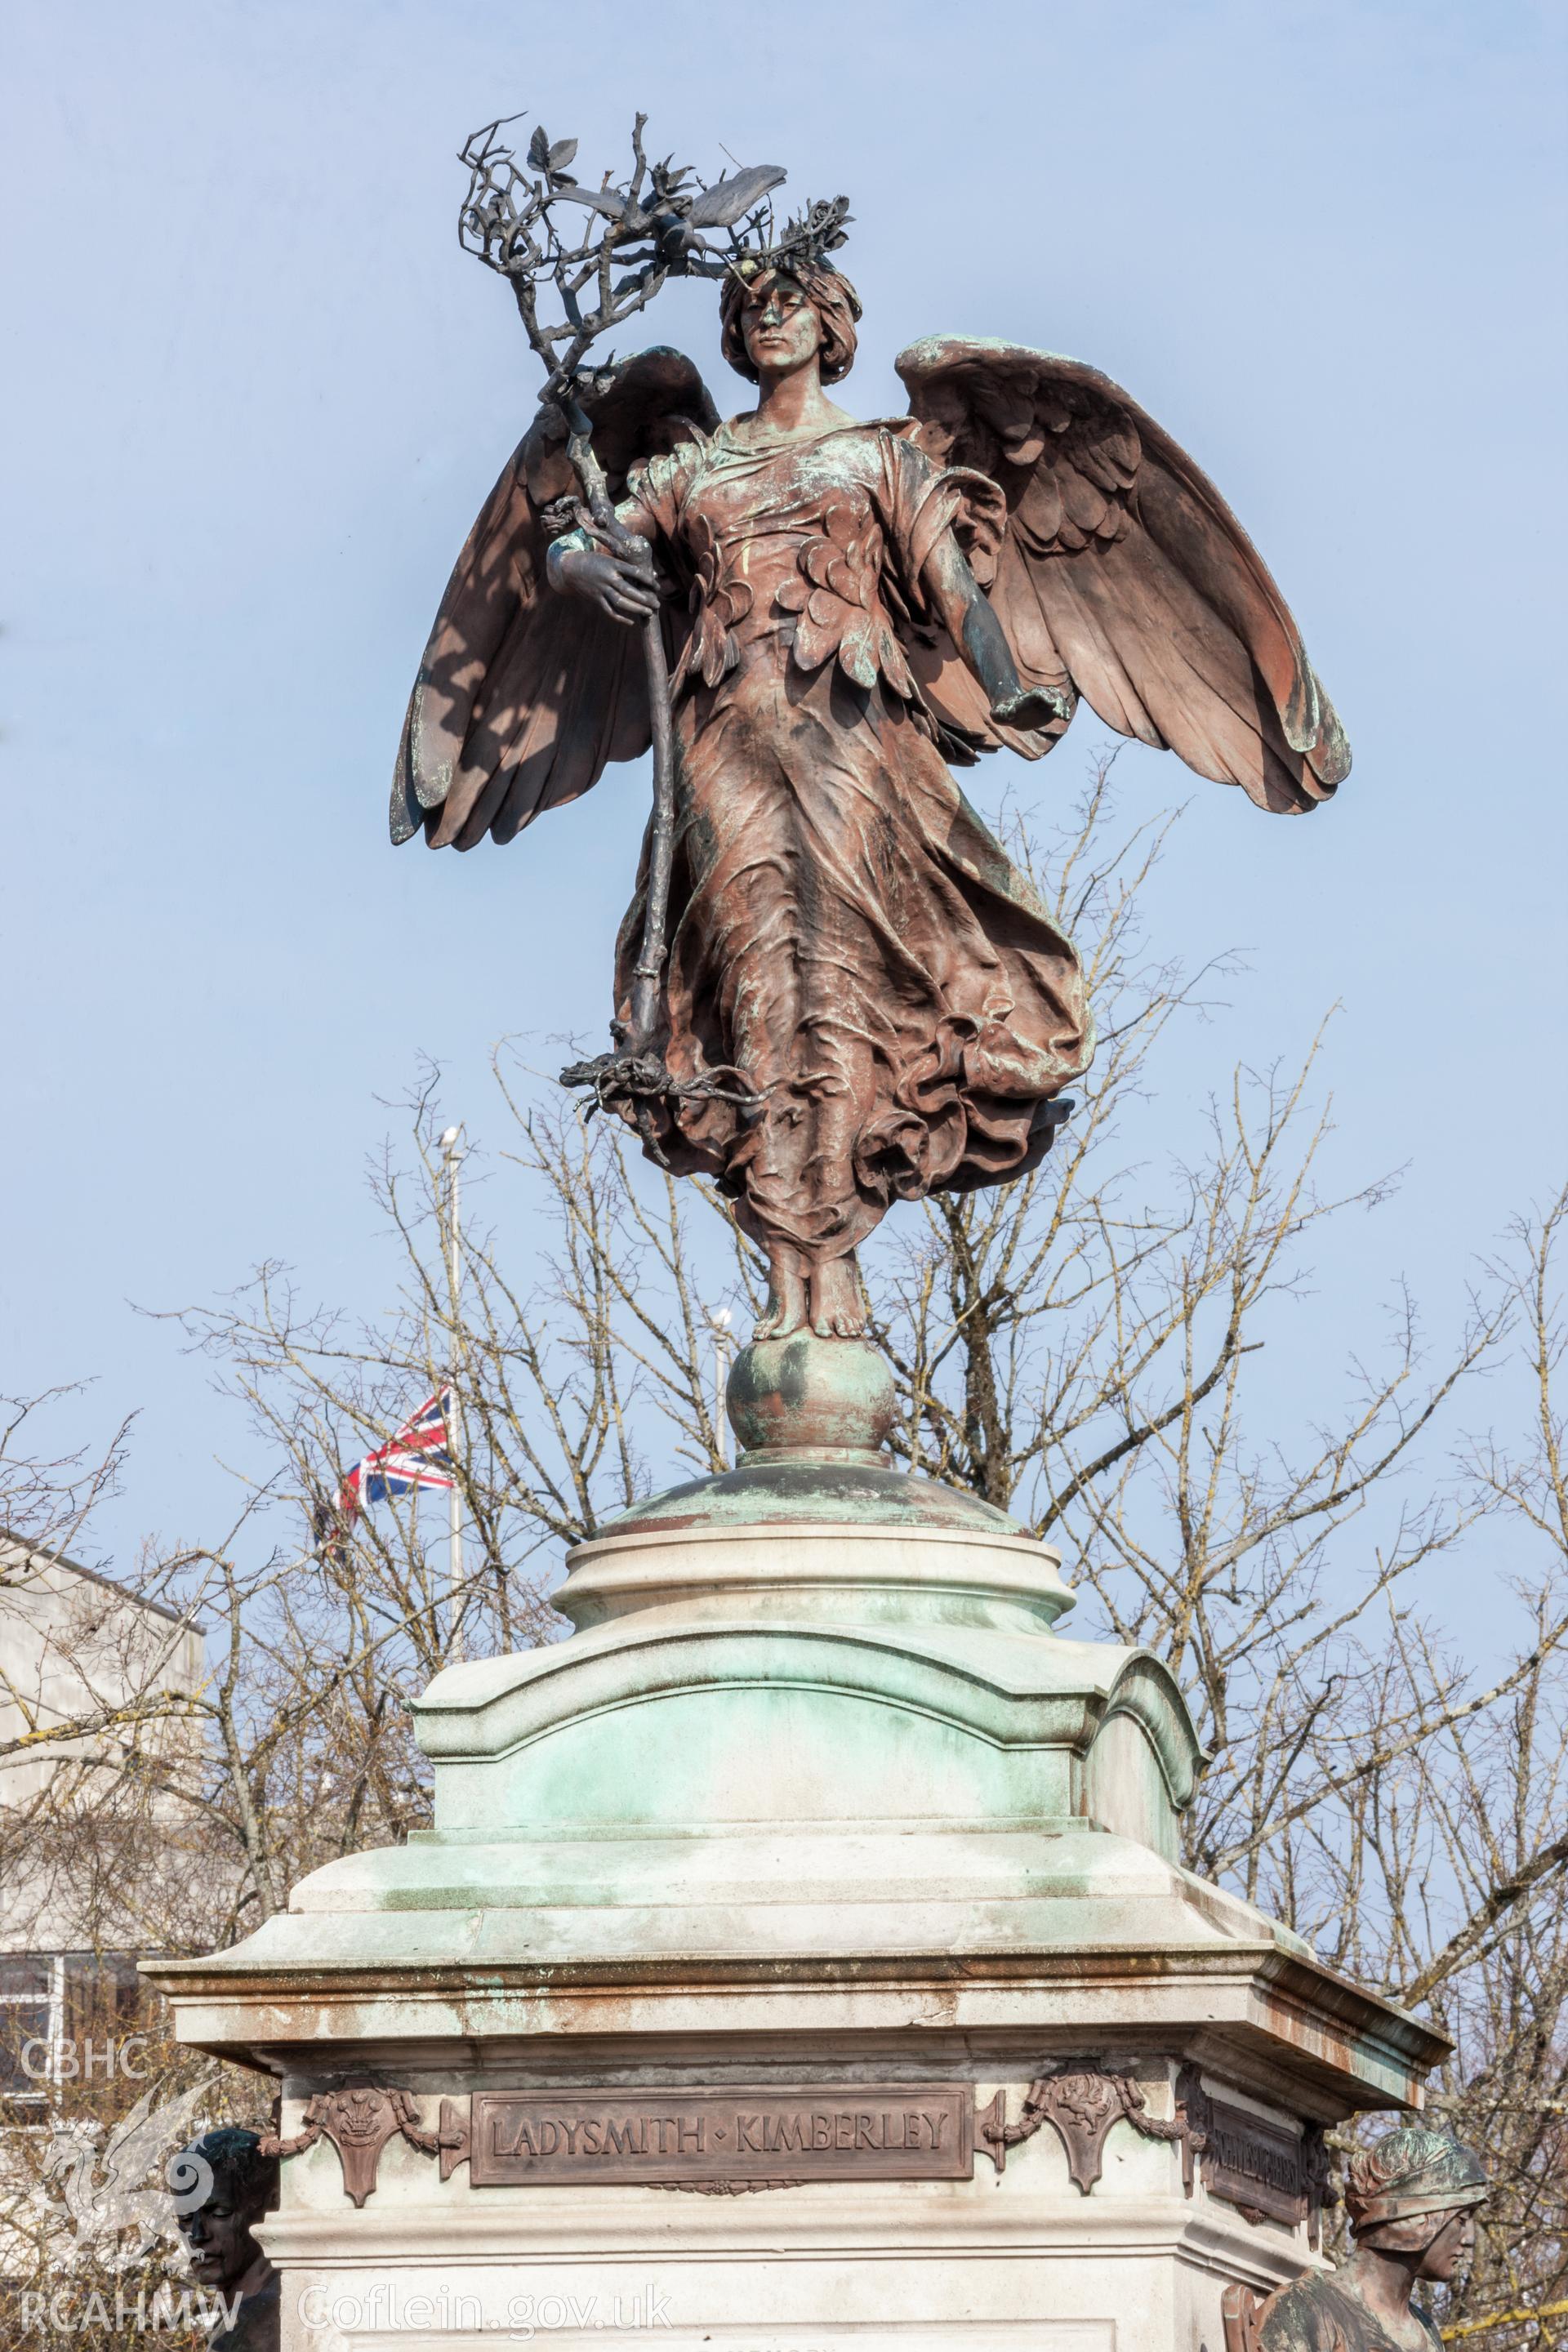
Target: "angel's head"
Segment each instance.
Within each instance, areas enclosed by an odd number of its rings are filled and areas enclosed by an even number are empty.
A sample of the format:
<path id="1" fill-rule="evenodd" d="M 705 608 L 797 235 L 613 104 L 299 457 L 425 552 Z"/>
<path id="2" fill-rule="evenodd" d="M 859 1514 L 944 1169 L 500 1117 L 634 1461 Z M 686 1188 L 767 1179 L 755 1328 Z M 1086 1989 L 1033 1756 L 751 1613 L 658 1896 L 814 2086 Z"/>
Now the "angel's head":
<path id="1" fill-rule="evenodd" d="M 726 277 L 721 302 L 722 355 L 737 372 L 755 384 L 764 372 L 773 376 L 787 375 L 815 363 L 824 383 L 837 383 L 847 374 L 855 360 L 861 305 L 852 283 L 831 265 L 803 257 L 793 258 L 788 268 L 762 268 L 746 276 L 738 270 Z"/>

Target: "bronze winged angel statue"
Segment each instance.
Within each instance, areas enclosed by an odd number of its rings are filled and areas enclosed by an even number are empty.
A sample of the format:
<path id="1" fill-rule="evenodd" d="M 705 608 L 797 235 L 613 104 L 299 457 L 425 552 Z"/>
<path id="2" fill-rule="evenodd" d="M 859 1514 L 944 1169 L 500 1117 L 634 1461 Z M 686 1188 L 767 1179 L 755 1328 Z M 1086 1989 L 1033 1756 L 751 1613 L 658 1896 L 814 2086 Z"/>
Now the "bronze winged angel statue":
<path id="1" fill-rule="evenodd" d="M 860 422 L 829 395 L 852 370 L 862 303 L 833 256 L 845 240 L 843 199 L 738 247 L 717 268 L 723 358 L 758 390 L 755 405 L 722 421 L 693 363 L 664 348 L 575 381 L 574 404 L 547 399 L 486 502 L 448 583 L 409 705 L 393 793 L 393 836 L 461 849 L 510 841 L 543 811 L 570 803 L 668 728 L 669 822 L 652 824 L 616 955 L 617 1038 L 652 1058 L 658 1083 L 611 1099 L 670 1169 L 712 1177 L 768 1261 L 772 1295 L 756 1336 L 854 1337 L 864 1320 L 856 1251 L 895 1200 L 1008 1181 L 1039 1162 L 1094 1050 L 1081 968 L 1071 943 L 971 805 L 951 772 L 1003 745 L 1034 760 L 1053 749 L 1082 698 L 1107 723 L 1280 814 L 1312 810 L 1348 772 L 1348 745 L 1279 590 L 1251 542 L 1206 477 L 1119 385 L 1081 362 L 996 341 L 930 338 L 900 354 L 909 414 Z M 593 509 L 575 494 L 587 460 L 608 488 Z"/>

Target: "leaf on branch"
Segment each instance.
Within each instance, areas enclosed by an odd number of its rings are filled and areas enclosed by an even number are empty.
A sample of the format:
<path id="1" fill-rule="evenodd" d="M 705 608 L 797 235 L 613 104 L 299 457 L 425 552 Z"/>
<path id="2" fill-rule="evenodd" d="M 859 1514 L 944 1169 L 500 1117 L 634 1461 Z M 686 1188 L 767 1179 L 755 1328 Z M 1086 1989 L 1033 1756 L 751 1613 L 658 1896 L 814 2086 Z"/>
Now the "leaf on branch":
<path id="1" fill-rule="evenodd" d="M 788 174 L 783 167 L 759 164 L 725 176 L 697 196 L 689 215 L 691 226 L 698 228 L 730 226 L 742 219 L 762 197 L 784 182 Z"/>
<path id="2" fill-rule="evenodd" d="M 579 143 L 574 138 L 552 142 L 541 125 L 535 130 L 529 145 L 527 160 L 531 169 L 545 175 L 552 183 L 571 182 L 565 168 L 574 158 Z"/>
<path id="3" fill-rule="evenodd" d="M 612 220 L 623 222 L 635 232 L 647 226 L 646 217 L 624 192 L 607 187 L 593 191 L 571 180 L 555 192 L 562 200 L 580 204 Z"/>

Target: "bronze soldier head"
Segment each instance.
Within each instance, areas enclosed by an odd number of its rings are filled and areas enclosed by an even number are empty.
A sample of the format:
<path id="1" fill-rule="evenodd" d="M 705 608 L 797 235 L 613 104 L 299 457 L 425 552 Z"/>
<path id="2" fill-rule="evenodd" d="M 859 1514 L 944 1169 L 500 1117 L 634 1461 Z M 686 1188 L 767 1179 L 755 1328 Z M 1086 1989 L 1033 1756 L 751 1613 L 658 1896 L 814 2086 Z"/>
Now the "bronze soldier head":
<path id="1" fill-rule="evenodd" d="M 229 2292 L 267 2262 L 252 2229 L 279 2201 L 279 2158 L 263 2156 L 258 2134 L 234 2126 L 207 2132 L 184 2153 L 203 2161 L 211 2171 L 212 2184 L 206 2199 L 196 2210 L 180 2216 L 180 2226 L 190 2253 L 193 2274 L 199 2284 Z"/>
<path id="2" fill-rule="evenodd" d="M 1449 2278 L 1474 2242 L 1474 2210 L 1488 2194 L 1488 2175 L 1475 2153 L 1444 2133 L 1424 2126 L 1407 2126 L 1389 2134 L 1350 2161 L 1344 2194 L 1348 2217 L 1357 2244 L 1382 2253 L 1421 2256 L 1415 2275 L 1439 2281 Z"/>

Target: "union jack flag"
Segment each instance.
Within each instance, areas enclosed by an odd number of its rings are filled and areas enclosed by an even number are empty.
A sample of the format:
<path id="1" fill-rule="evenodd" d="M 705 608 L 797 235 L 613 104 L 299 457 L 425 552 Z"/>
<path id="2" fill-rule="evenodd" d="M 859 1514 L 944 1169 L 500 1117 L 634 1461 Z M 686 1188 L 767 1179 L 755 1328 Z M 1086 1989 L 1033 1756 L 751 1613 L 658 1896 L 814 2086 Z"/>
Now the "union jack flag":
<path id="1" fill-rule="evenodd" d="M 422 1489 L 450 1490 L 455 1483 L 447 1425 L 451 1401 L 450 1389 L 437 1391 L 382 1445 L 363 1458 L 345 1475 L 330 1512 L 321 1513 L 320 1541 L 333 1544 L 332 1526 L 341 1533 L 364 1506 Z"/>

